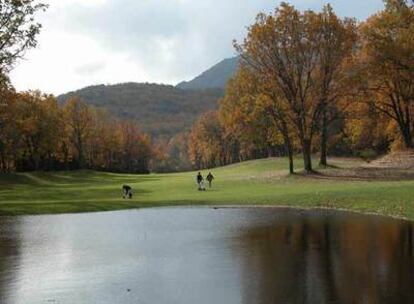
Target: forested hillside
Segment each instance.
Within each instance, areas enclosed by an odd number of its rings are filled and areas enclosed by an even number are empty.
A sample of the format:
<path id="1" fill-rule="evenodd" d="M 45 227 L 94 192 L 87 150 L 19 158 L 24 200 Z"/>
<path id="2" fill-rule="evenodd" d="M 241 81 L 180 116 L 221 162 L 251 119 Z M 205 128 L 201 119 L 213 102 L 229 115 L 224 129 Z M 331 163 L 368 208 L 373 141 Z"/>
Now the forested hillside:
<path id="1" fill-rule="evenodd" d="M 223 95 L 223 90 L 219 89 L 210 89 L 193 91 L 180 89 L 173 86 L 156 84 L 124 83 L 125 84 L 91 86 L 59 96 L 58 99 L 61 103 L 76 95 L 88 104 L 98 107 L 105 108 L 117 117 L 137 121 L 144 132 L 149 133 L 152 137 L 159 138 L 169 138 L 189 128 L 200 114 L 210 110 L 217 109 L 218 105 L 218 101 Z"/>
<path id="2" fill-rule="evenodd" d="M 178 84 L 177 87 L 182 89 L 191 90 L 196 90 L 212 88 L 220 88 L 224 89 L 229 79 L 235 75 L 238 65 L 240 57 L 234 57 L 232 58 L 225 59 L 220 62 L 204 72 L 192 80 L 187 82 L 185 81 Z"/>

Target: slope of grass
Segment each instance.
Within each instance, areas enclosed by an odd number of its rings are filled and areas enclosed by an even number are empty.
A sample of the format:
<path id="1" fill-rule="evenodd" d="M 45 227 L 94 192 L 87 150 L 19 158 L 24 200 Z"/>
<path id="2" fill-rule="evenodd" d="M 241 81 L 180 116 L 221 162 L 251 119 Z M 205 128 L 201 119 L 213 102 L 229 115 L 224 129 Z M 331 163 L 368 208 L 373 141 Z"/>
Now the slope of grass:
<path id="1" fill-rule="evenodd" d="M 339 208 L 397 216 L 401 216 L 414 219 L 414 180 L 390 181 L 363 181 L 339 179 L 320 179 L 302 175 L 288 176 L 286 171 L 287 163 L 286 159 L 264 159 L 233 165 L 212 170 L 215 178 L 213 189 L 202 192 L 197 191 L 194 172 L 167 174 L 135 175 L 106 173 L 89 171 L 67 172 L 9 174 L 0 176 L 0 215 L 9 215 L 98 211 L 157 206 L 182 205 L 274 205 L 302 207 L 320 207 Z M 121 196 L 121 188 L 123 184 L 130 184 L 134 190 L 134 199 L 124 201 Z M 332 163 L 339 167 L 351 167 L 359 164 L 354 160 L 339 159 Z M 297 168 L 302 163 L 298 159 Z M 204 176 L 209 172 L 203 171 Z"/>

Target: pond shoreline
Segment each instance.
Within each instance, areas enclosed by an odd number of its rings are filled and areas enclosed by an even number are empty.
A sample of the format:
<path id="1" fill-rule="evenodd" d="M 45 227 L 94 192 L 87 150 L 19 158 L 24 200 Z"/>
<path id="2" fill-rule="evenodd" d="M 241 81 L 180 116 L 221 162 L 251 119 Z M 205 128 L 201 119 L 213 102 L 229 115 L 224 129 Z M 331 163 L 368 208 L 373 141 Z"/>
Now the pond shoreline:
<path id="1" fill-rule="evenodd" d="M 281 205 L 262 205 L 217 205 L 205 206 L 205 207 L 217 209 L 236 209 L 253 208 L 251 209 L 258 208 L 264 208 L 287 209 L 307 211 L 330 211 L 335 212 L 333 211 L 348 213 L 363 215 L 373 216 L 377 216 L 410 222 L 414 222 L 414 220 L 407 217 L 389 214 L 385 214 L 369 211 L 365 212 L 365 211 L 356 210 L 343 208 L 325 207 L 321 206 L 310 207 Z M 196 205 L 193 207 L 197 207 Z"/>
<path id="2" fill-rule="evenodd" d="M 20 217 L 24 216 L 35 217 L 39 216 L 68 215 L 85 214 L 118 212 L 137 211 L 147 209 L 175 209 L 179 208 L 188 209 L 213 209 L 217 210 L 224 209 L 279 209 L 303 211 L 323 211 L 355 214 L 360 215 L 374 216 L 404 221 L 412 223 L 414 222 L 414 220 L 407 217 L 389 214 L 385 214 L 371 211 L 364 211 L 351 209 L 317 206 L 311 206 L 307 207 L 303 206 L 281 205 L 271 204 L 165 204 L 155 205 L 149 204 L 130 208 L 107 210 L 92 211 L 70 212 L 49 213 L 33 214 L 2 214 L 0 217 Z"/>

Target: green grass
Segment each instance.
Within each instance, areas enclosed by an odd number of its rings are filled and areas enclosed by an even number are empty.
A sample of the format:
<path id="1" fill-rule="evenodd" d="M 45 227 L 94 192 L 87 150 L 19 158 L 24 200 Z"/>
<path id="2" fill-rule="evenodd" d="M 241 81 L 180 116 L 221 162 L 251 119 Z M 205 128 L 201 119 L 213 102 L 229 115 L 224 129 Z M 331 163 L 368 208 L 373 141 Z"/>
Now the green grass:
<path id="1" fill-rule="evenodd" d="M 134 175 L 105 173 L 89 171 L 9 174 L 0 176 L 0 215 L 11 215 L 80 212 L 101 211 L 145 207 L 181 205 L 273 205 L 301 207 L 321 207 L 336 208 L 398 216 L 414 219 L 414 180 L 404 181 L 356 181 L 317 179 L 301 175 L 288 176 L 286 171 L 287 163 L 286 159 L 264 159 L 233 165 L 212 170 L 216 178 L 212 189 L 205 192 L 197 191 L 194 172 L 169 174 Z M 134 199 L 124 201 L 121 196 L 121 188 L 123 184 L 130 184 L 134 190 Z M 333 164 L 340 167 L 351 167 L 356 164 L 355 160 L 336 160 Z M 297 160 L 297 168 L 302 163 Z M 209 172 L 203 170 L 204 176 Z"/>

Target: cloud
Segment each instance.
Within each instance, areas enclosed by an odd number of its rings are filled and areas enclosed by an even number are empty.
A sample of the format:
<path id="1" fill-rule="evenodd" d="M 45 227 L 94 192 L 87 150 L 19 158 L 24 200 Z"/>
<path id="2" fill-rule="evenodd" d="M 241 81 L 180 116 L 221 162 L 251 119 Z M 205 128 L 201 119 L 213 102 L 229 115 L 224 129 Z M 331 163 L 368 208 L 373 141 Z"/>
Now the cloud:
<path id="1" fill-rule="evenodd" d="M 81 75 L 81 76 L 86 75 L 93 75 L 98 73 L 105 69 L 106 64 L 105 63 L 101 61 L 102 62 L 93 62 L 79 66 L 75 68 L 75 73 Z"/>
<path id="2" fill-rule="evenodd" d="M 49 92 L 58 93 L 92 84 L 128 81 L 168 83 L 174 84 L 182 80 L 190 79 L 220 60 L 234 55 L 232 44 L 233 39 L 241 40 L 246 33 L 246 27 L 253 22 L 256 15 L 259 11 L 272 12 L 277 3 L 273 0 L 242 1 L 238 0 L 78 0 L 49 0 L 50 10 L 40 19 L 44 27 L 39 39 L 39 48 L 28 53 L 27 60 L 21 63 L 11 75 L 18 89 L 38 88 Z M 349 1 L 335 0 L 330 2 L 341 16 L 350 15 L 362 19 L 382 7 L 382 0 Z M 291 2 L 301 9 L 320 9 L 326 1 L 316 0 L 297 0 Z"/>

